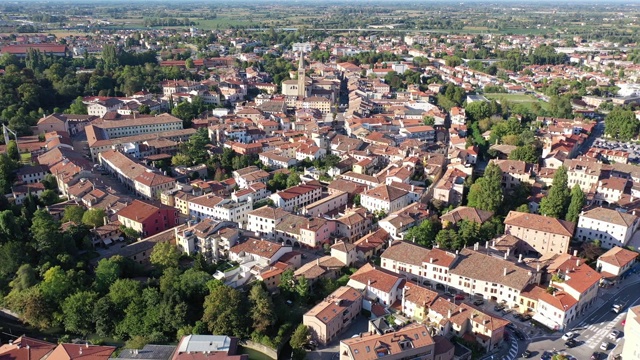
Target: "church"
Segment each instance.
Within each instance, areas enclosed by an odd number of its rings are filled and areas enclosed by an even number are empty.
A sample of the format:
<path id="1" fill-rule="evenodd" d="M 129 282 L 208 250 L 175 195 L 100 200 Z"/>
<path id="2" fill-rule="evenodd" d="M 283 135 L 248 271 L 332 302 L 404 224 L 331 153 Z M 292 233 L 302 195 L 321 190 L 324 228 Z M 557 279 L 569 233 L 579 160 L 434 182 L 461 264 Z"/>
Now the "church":
<path id="1" fill-rule="evenodd" d="M 335 80 L 325 80 L 321 78 L 311 77 L 307 77 L 304 65 L 304 54 L 301 50 L 299 57 L 299 63 L 297 71 L 297 79 L 282 81 L 282 94 L 285 96 L 287 107 L 291 109 L 297 109 L 308 108 L 320 110 L 323 114 L 331 113 L 334 103 L 335 105 L 339 99 L 340 82 Z"/>

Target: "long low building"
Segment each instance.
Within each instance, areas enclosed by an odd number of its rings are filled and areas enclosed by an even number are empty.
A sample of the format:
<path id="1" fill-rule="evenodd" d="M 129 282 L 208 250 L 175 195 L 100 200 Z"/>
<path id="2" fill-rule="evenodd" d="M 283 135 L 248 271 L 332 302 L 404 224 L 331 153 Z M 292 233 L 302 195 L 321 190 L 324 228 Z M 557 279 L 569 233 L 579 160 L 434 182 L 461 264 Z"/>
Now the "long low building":
<path id="1" fill-rule="evenodd" d="M 336 338 L 339 334 L 350 326 L 354 318 L 357 317 L 362 309 L 363 296 L 359 291 L 348 286 L 342 286 L 332 293 L 325 299 L 303 315 L 303 324 L 308 327 L 311 337 L 320 343 L 327 344 Z"/>

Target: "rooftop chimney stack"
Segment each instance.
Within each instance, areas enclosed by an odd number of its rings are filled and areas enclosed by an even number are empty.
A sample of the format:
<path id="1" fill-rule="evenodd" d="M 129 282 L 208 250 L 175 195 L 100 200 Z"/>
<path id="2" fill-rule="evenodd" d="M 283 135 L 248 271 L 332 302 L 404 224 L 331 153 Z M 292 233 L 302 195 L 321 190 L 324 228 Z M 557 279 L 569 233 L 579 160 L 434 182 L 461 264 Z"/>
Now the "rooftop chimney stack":
<path id="1" fill-rule="evenodd" d="M 522 263 L 523 261 L 523 259 L 522 254 L 519 254 L 518 263 Z"/>
<path id="2" fill-rule="evenodd" d="M 508 269 L 505 267 L 504 269 L 503 276 L 506 276 L 507 274 Z"/>

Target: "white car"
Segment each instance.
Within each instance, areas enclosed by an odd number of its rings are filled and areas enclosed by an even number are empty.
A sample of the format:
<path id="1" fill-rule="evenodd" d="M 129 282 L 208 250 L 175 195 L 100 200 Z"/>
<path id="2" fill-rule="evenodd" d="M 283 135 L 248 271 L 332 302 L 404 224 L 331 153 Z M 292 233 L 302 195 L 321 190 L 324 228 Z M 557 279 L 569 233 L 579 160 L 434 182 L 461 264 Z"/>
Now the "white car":
<path id="1" fill-rule="evenodd" d="M 608 338 L 615 341 L 620 335 L 620 331 L 616 330 L 612 330 L 608 335 Z"/>
<path id="2" fill-rule="evenodd" d="M 605 342 L 607 341 L 603 342 L 602 342 L 600 346 L 600 349 L 604 351 L 608 350 L 609 346 L 609 342 Z"/>
<path id="3" fill-rule="evenodd" d="M 567 332 L 562 336 L 562 340 L 566 341 L 575 338 L 577 335 L 577 333 L 571 332 Z"/>

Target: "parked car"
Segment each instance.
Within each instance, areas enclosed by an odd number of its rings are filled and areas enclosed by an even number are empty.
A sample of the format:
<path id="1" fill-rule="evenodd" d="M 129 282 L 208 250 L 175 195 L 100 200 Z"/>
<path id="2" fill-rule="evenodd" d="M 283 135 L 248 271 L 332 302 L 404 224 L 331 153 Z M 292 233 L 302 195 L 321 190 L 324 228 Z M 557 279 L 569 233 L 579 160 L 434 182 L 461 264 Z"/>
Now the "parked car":
<path id="1" fill-rule="evenodd" d="M 600 360 L 601 356 L 601 353 L 597 352 L 593 352 L 591 356 L 591 360 Z"/>
<path id="2" fill-rule="evenodd" d="M 578 335 L 576 334 L 578 333 L 572 332 L 571 331 L 564 334 L 563 333 L 562 340 L 566 341 L 574 338 Z"/>
<path id="3" fill-rule="evenodd" d="M 532 354 L 527 348 L 523 353 L 522 356 L 525 358 L 530 358 Z"/>
<path id="4" fill-rule="evenodd" d="M 577 346 L 578 344 L 576 340 L 572 339 L 571 339 L 564 343 L 567 348 L 572 348 Z"/>
<path id="5" fill-rule="evenodd" d="M 484 304 L 484 300 L 482 299 L 477 299 L 475 300 L 474 300 L 473 304 L 477 306 Z"/>
<path id="6" fill-rule="evenodd" d="M 532 319 L 532 316 L 528 314 L 523 314 L 520 318 L 520 320 L 524 322 L 524 321 L 528 321 Z"/>
<path id="7" fill-rule="evenodd" d="M 620 335 L 620 331 L 616 330 L 612 330 L 608 335 L 608 338 L 615 341 Z"/>
<path id="8" fill-rule="evenodd" d="M 600 346 L 599 348 L 604 351 L 608 350 L 610 346 L 610 343 L 606 341 L 603 341 Z"/>
<path id="9" fill-rule="evenodd" d="M 502 304 L 498 304 L 494 306 L 494 311 L 500 311 L 504 309 L 506 307 Z"/>
<path id="10" fill-rule="evenodd" d="M 454 299 L 457 300 L 464 300 L 465 296 L 462 294 L 458 294 L 454 296 Z"/>

